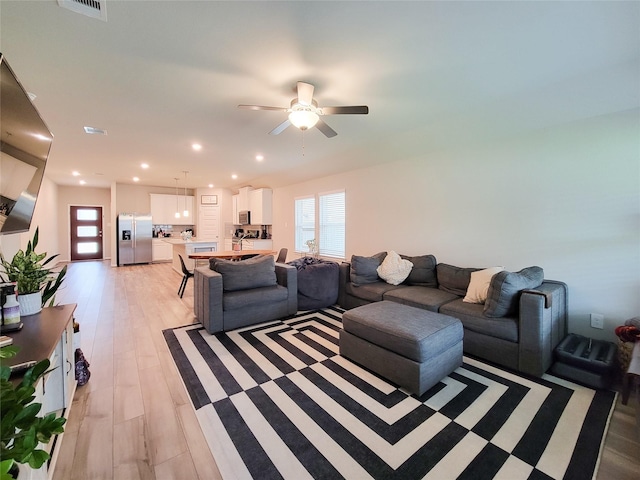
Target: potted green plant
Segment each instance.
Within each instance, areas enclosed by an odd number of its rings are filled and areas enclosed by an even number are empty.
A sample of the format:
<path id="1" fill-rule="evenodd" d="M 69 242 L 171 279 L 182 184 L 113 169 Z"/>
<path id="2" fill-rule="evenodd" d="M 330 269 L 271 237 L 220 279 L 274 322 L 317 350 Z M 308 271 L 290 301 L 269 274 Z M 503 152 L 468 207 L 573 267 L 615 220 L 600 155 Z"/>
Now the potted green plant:
<path id="1" fill-rule="evenodd" d="M 53 436 L 63 432 L 66 419 L 62 417 L 57 417 L 55 413 L 51 413 L 42 417 L 38 417 L 42 404 L 34 402 L 35 385 L 38 381 L 47 371 L 50 364 L 48 358 L 38 363 L 27 371 L 19 383 L 11 382 L 10 377 L 10 368 L 4 365 L 0 366 L 0 409 L 1 413 L 0 428 L 0 480 L 17 479 L 17 464 L 26 464 L 35 469 L 39 468 L 49 459 L 49 454 L 40 448 L 40 444 L 47 444 Z M 0 347 L 0 359 L 14 356 L 17 351 L 15 346 Z"/>
<path id="2" fill-rule="evenodd" d="M 26 250 L 19 250 L 10 262 L 0 253 L 0 263 L 9 282 L 16 282 L 21 315 L 29 315 L 39 312 L 49 301 L 49 305 L 53 305 L 55 301 L 55 294 L 62 283 L 66 274 L 67 266 L 58 271 L 47 266 L 58 256 L 58 253 L 47 258 L 47 253 L 36 253 L 35 249 L 38 243 L 39 231 L 37 227 L 32 240 L 28 242 Z M 7 281 L 1 275 L 2 281 Z"/>

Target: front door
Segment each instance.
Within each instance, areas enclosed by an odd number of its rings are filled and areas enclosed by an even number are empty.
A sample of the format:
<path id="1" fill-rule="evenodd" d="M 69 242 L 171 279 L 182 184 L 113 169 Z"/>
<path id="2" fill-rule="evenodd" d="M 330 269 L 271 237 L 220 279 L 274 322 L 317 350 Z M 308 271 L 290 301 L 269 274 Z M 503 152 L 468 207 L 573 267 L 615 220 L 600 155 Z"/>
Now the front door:
<path id="1" fill-rule="evenodd" d="M 102 225 L 102 207 L 78 206 L 70 206 L 70 232 L 71 260 L 99 260 L 103 259 Z"/>

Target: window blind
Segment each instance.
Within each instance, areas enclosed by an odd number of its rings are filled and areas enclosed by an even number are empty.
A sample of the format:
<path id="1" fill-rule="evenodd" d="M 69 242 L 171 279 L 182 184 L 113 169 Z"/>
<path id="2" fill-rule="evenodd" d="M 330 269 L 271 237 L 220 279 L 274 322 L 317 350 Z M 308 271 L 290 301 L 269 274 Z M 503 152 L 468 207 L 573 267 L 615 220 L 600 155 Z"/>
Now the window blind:
<path id="1" fill-rule="evenodd" d="M 313 197 L 295 198 L 295 251 L 298 252 L 308 253 L 309 249 L 306 242 L 315 238 L 315 198 Z"/>
<path id="2" fill-rule="evenodd" d="M 345 254 L 345 191 L 319 195 L 319 251 L 320 255 L 333 257 L 344 258 Z"/>

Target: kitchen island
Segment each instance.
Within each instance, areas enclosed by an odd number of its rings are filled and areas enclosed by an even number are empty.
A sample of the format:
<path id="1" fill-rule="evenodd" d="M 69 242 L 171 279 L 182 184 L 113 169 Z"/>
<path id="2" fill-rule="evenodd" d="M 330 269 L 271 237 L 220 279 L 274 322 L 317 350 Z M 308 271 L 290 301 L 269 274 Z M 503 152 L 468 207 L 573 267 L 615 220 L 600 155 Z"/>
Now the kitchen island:
<path id="1" fill-rule="evenodd" d="M 188 270 L 193 271 L 196 262 L 192 259 L 189 259 L 189 255 L 200 252 L 212 252 L 218 250 L 218 242 L 214 241 L 200 241 L 195 237 L 189 240 L 184 240 L 180 238 L 163 238 L 163 240 L 173 246 L 172 265 L 174 270 L 181 274 L 183 273 L 182 270 L 180 260 L 178 255 L 181 255 Z"/>

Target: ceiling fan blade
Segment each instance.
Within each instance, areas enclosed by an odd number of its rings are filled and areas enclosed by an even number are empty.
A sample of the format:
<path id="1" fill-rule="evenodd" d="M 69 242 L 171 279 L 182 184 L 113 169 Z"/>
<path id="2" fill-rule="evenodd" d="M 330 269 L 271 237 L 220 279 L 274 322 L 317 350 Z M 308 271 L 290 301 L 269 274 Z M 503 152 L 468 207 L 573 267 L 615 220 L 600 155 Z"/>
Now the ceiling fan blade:
<path id="1" fill-rule="evenodd" d="M 327 137 L 330 138 L 335 136 L 338 134 L 332 128 L 321 119 L 318 119 L 318 120 L 315 126 Z"/>
<path id="2" fill-rule="evenodd" d="M 269 135 L 278 135 L 288 127 L 291 125 L 291 122 L 287 119 L 276 127 L 270 132 L 269 131 Z"/>
<path id="3" fill-rule="evenodd" d="M 265 110 L 284 111 L 288 111 L 288 108 L 284 107 L 261 106 L 259 106 L 261 105 L 238 105 L 237 107 L 241 109 L 258 110 Z"/>
<path id="4" fill-rule="evenodd" d="M 368 106 L 332 106 L 328 107 L 322 107 L 321 110 L 323 115 L 348 114 L 368 114 L 369 111 Z"/>
<path id="5" fill-rule="evenodd" d="M 297 82 L 298 102 L 305 105 L 311 105 L 313 98 L 314 86 L 310 84 L 303 82 Z"/>

